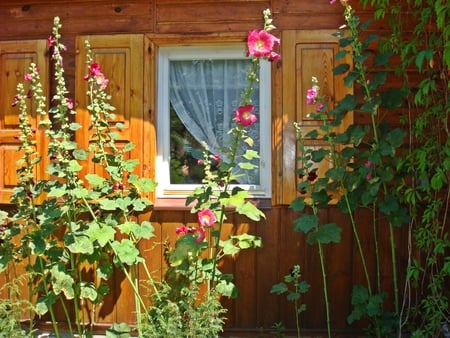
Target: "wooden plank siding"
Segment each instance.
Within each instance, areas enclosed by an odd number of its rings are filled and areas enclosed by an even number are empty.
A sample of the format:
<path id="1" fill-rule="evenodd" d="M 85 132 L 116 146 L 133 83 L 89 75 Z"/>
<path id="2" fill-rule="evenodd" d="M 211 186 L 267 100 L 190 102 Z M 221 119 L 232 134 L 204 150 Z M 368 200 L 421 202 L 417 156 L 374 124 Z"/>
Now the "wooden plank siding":
<path id="1" fill-rule="evenodd" d="M 252 222 L 233 214 L 225 226 L 225 234 L 247 231 L 263 238 L 263 248 L 241 252 L 235 259 L 228 259 L 221 263 L 224 272 L 232 272 L 241 294 L 238 299 L 222 301 L 228 309 L 226 327 L 228 336 L 256 336 L 262 332 L 269 332 L 272 325 L 281 321 L 292 332 L 295 328 L 295 321 L 293 303 L 270 293 L 271 286 L 280 281 L 296 263 L 301 265 L 303 278 L 311 284 L 311 290 L 301 299 L 309 307 L 301 315 L 301 328 L 307 332 L 319 335 L 326 331 L 326 320 L 321 281 L 321 273 L 317 247 L 308 245 L 303 234 L 294 233 L 292 223 L 298 215 L 286 206 L 296 196 L 295 158 L 296 154 L 295 139 L 291 124 L 299 116 L 300 97 L 290 102 L 291 95 L 300 95 L 298 91 L 290 94 L 302 74 L 298 74 L 296 49 L 297 39 L 312 30 L 331 31 L 343 24 L 341 5 L 330 5 L 328 0 L 313 1 L 293 0 L 146 0 L 122 1 L 90 0 L 32 0 L 0 0 L 0 42 L 20 40 L 45 40 L 50 34 L 54 16 L 60 16 L 62 25 L 62 43 L 68 47 L 64 55 L 66 81 L 71 95 L 79 97 L 79 75 L 83 73 L 77 64 L 81 51 L 80 36 L 132 35 L 141 37 L 139 48 L 143 46 L 143 64 L 137 66 L 144 76 L 138 106 L 144 127 L 138 132 L 138 150 L 142 163 L 141 174 L 150 177 L 154 175 L 156 101 L 155 80 L 150 79 L 156 70 L 156 52 L 159 43 L 184 43 L 196 41 L 244 41 L 248 30 L 262 26 L 261 12 L 268 7 L 272 9 L 277 36 L 285 37 L 288 44 L 281 49 L 291 54 L 272 66 L 272 158 L 275 193 L 270 206 L 264 209 L 266 219 L 259 222 Z M 351 310 L 351 285 L 364 283 L 357 250 L 348 218 L 332 206 L 319 215 L 322 223 L 336 223 L 342 227 L 342 241 L 338 244 L 326 245 L 325 250 L 331 307 L 331 325 L 337 336 L 351 335 L 356 326 L 348 326 L 346 319 Z M 173 208 L 165 207 L 141 217 L 151 219 L 157 239 L 141 243 L 151 270 L 162 276 L 165 265 L 163 247 L 154 243 L 166 241 L 173 244 L 176 238 L 175 228 L 183 224 L 195 224 L 195 217 L 185 208 Z M 95 323 L 100 326 L 115 322 L 134 322 L 132 292 L 120 272 L 116 272 L 115 278 L 110 281 L 111 293 L 96 313 Z M 391 270 L 389 249 L 381 248 L 383 273 L 382 279 L 385 290 L 390 290 Z M 408 258 L 406 229 L 398 229 L 398 253 L 402 271 Z M 362 231 L 362 245 L 370 252 L 373 248 L 372 231 Z M 387 24 L 381 21 L 369 27 L 369 31 L 380 33 L 387 30 Z M 372 16 L 372 11 L 354 4 L 363 20 Z M 367 122 L 367 115 L 355 114 L 353 123 L 362 124 Z M 360 220 L 371 218 L 369 211 L 360 211 L 357 216 Z M 380 244 L 387 245 L 387 233 L 379 233 Z M 375 262 L 369 261 L 369 269 L 374 272 Z M 388 115 L 389 120 L 398 121 L 398 116 Z"/>

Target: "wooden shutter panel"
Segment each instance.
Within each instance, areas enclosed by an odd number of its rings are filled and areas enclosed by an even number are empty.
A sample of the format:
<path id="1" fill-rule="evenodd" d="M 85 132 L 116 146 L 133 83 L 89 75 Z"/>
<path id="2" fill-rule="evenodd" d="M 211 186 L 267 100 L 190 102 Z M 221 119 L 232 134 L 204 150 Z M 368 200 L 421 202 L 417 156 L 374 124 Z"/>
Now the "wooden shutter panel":
<path id="1" fill-rule="evenodd" d="M 278 175 L 274 175 L 274 193 L 273 200 L 274 204 L 290 204 L 297 195 L 297 189 L 298 179 L 295 173 L 297 152 L 296 137 L 293 122 L 297 121 L 302 127 L 303 135 L 319 126 L 318 122 L 311 119 L 307 116 L 314 108 L 306 104 L 306 91 L 312 86 L 311 79 L 313 75 L 318 79 L 321 90 L 321 95 L 327 95 L 331 100 L 331 106 L 351 91 L 343 84 L 343 75 L 334 76 L 332 71 L 340 62 L 351 63 L 349 58 L 337 61 L 334 57 L 340 48 L 338 38 L 331 35 L 336 31 L 322 30 L 313 31 L 283 31 L 281 41 L 282 66 L 281 77 L 282 86 L 281 103 L 277 104 L 279 111 L 275 117 L 276 121 L 281 121 L 282 145 L 276 144 L 274 149 L 282 149 L 274 154 L 275 162 L 282 168 L 275 168 Z M 342 132 L 349 124 L 353 123 L 353 115 L 349 113 L 341 127 Z M 304 145 L 313 147 L 324 146 L 316 141 L 310 141 L 306 140 Z M 328 169 L 324 167 L 318 170 L 319 175 Z"/>
<path id="2" fill-rule="evenodd" d="M 118 148 L 130 141 L 137 146 L 129 154 L 132 159 L 140 159 L 140 164 L 136 170 L 137 174 L 142 175 L 142 158 L 144 103 L 143 95 L 144 71 L 143 50 L 144 40 L 143 35 L 109 35 L 107 36 L 78 36 L 76 43 L 77 48 L 76 67 L 76 106 L 77 110 L 76 121 L 82 125 L 82 129 L 78 130 L 76 134 L 77 141 L 81 147 L 87 149 L 90 134 L 87 130 L 90 124 L 90 114 L 85 110 L 88 104 L 86 93 L 87 89 L 87 82 L 83 79 L 88 70 L 87 66 L 85 40 L 89 41 L 94 61 L 100 65 L 101 70 L 109 81 L 106 91 L 111 95 L 111 103 L 116 109 L 114 113 L 117 117 L 111 123 L 111 131 L 116 130 L 115 125 L 119 121 L 125 126 L 123 130 L 119 132 L 120 136 L 117 142 Z M 91 173 L 95 172 L 100 175 L 99 168 L 94 168 L 89 161 L 91 167 L 85 168 L 85 173 Z"/>
<path id="3" fill-rule="evenodd" d="M 16 136 L 20 134 L 19 127 L 19 121 L 18 117 L 19 111 L 18 107 L 12 107 L 11 104 L 16 93 L 17 83 L 24 82 L 24 75 L 29 72 L 29 67 L 32 62 L 36 64 L 40 69 L 42 83 L 45 94 L 48 92 L 48 61 L 46 57 L 46 40 L 31 40 L 29 41 L 14 41 L 0 42 L 0 152 L 0 203 L 9 203 L 11 194 L 14 187 L 17 183 L 16 169 L 16 161 L 20 158 L 22 154 L 18 152 L 19 142 Z M 46 150 L 44 133 L 37 128 L 40 119 L 32 105 L 30 119 L 31 127 L 36 130 L 35 136 L 37 141 L 38 152 L 46 159 Z M 45 168 L 45 164 L 42 160 L 36 169 L 36 179 L 41 178 Z"/>

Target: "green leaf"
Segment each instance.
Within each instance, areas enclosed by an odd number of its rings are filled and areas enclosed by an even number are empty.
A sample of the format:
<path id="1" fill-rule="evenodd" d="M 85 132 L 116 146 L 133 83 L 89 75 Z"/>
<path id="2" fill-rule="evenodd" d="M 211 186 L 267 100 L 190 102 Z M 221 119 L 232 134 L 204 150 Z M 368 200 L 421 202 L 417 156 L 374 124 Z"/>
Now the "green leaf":
<path id="1" fill-rule="evenodd" d="M 317 216 L 315 215 L 303 214 L 298 218 L 294 220 L 294 231 L 299 232 L 307 233 L 312 229 L 316 228 L 319 224 L 319 220 Z"/>
<path id="2" fill-rule="evenodd" d="M 99 277 L 105 280 L 109 279 L 109 278 L 112 274 L 113 271 L 113 267 L 111 263 L 107 261 L 103 261 L 98 265 L 96 270 Z"/>
<path id="3" fill-rule="evenodd" d="M 87 198 L 89 195 L 89 190 L 83 187 L 75 187 L 71 192 L 74 197 L 78 199 L 80 199 Z"/>
<path id="4" fill-rule="evenodd" d="M 375 55 L 374 60 L 374 66 L 376 67 L 383 66 L 387 66 L 389 63 L 390 59 L 393 54 L 390 50 L 389 52 L 379 53 Z"/>
<path id="5" fill-rule="evenodd" d="M 239 294 L 238 290 L 235 285 L 231 282 L 226 280 L 220 280 L 216 286 L 216 290 L 221 294 L 229 298 L 237 298 Z"/>
<path id="6" fill-rule="evenodd" d="M 73 242 L 67 245 L 68 249 L 73 253 L 93 254 L 94 250 L 93 244 L 90 238 L 85 235 L 77 235 L 72 237 L 73 241 Z"/>
<path id="7" fill-rule="evenodd" d="M 95 287 L 90 284 L 84 283 L 82 283 L 81 288 L 80 298 L 84 299 L 88 299 L 92 302 L 94 302 L 97 298 L 98 295 L 96 290 Z"/>
<path id="8" fill-rule="evenodd" d="M 82 149 L 75 149 L 72 154 L 75 159 L 78 160 L 82 160 L 82 161 L 87 159 L 89 154 L 86 150 Z"/>
<path id="9" fill-rule="evenodd" d="M 346 72 L 350 69 L 350 66 L 347 64 L 341 64 L 333 68 L 333 74 L 336 75 L 342 74 Z"/>
<path id="10" fill-rule="evenodd" d="M 426 49 L 428 50 L 423 50 L 418 53 L 417 54 L 415 62 L 416 65 L 419 70 L 422 70 L 422 66 L 424 62 L 425 59 L 430 60 L 433 58 L 433 50 L 431 49 Z"/>
<path id="11" fill-rule="evenodd" d="M 68 171 L 73 172 L 77 172 L 82 170 L 83 168 L 78 162 L 77 160 L 70 160 L 68 166 Z"/>
<path id="12" fill-rule="evenodd" d="M 322 149 L 318 149 L 311 152 L 312 160 L 314 162 L 318 163 L 322 161 L 328 154 L 329 156 L 329 150 L 321 148 Z"/>
<path id="13" fill-rule="evenodd" d="M 101 225 L 96 222 L 91 222 L 89 225 L 88 229 L 86 230 L 86 234 L 90 237 L 91 241 L 97 241 L 101 247 L 103 247 L 109 242 L 114 240 L 115 232 L 115 231 L 111 226 L 105 225 Z"/>
<path id="14" fill-rule="evenodd" d="M 124 151 L 122 152 L 128 152 L 134 149 L 135 149 L 136 145 L 134 143 L 130 142 L 129 142 L 127 143 L 126 143 L 122 150 Z"/>
<path id="15" fill-rule="evenodd" d="M 220 245 L 222 246 L 223 252 L 225 255 L 229 255 L 233 256 L 238 253 L 239 253 L 240 249 L 240 248 L 236 246 L 231 238 L 229 239 L 224 241 L 220 241 Z"/>
<path id="16" fill-rule="evenodd" d="M 249 149 L 248 148 L 243 156 L 245 159 L 250 160 L 254 159 L 255 158 L 259 158 L 259 155 L 257 151 Z"/>
<path id="17" fill-rule="evenodd" d="M 155 189 L 157 185 L 158 184 L 151 179 L 149 178 L 140 178 L 136 175 L 130 175 L 129 182 L 135 186 L 139 193 L 153 192 Z"/>
<path id="18" fill-rule="evenodd" d="M 402 90 L 397 88 L 390 88 L 382 93 L 381 96 L 382 102 L 385 107 L 389 109 L 396 109 L 402 107 L 405 99 L 405 91 Z"/>
<path id="19" fill-rule="evenodd" d="M 48 192 L 47 197 L 52 198 L 59 198 L 67 194 L 67 191 L 65 186 L 64 186 L 60 188 L 53 188 Z"/>
<path id="20" fill-rule="evenodd" d="M 125 127 L 125 125 L 123 123 L 119 122 L 118 121 L 115 125 L 116 128 L 120 131 L 124 129 Z"/>
<path id="21" fill-rule="evenodd" d="M 291 203 L 289 207 L 293 210 L 297 212 L 303 211 L 305 207 L 305 202 L 303 197 L 296 197 Z"/>
<path id="22" fill-rule="evenodd" d="M 111 327 L 106 330 L 106 338 L 129 338 L 130 336 L 131 329 L 127 323 L 113 323 Z"/>
<path id="23" fill-rule="evenodd" d="M 116 200 L 115 201 L 118 208 L 124 211 L 127 211 L 129 207 L 132 203 L 132 201 L 130 197 L 127 196 L 123 198 L 116 198 Z"/>
<path id="24" fill-rule="evenodd" d="M 96 174 L 87 174 L 85 177 L 89 184 L 95 187 L 103 186 L 106 180 L 102 177 Z"/>
<path id="25" fill-rule="evenodd" d="M 131 265 L 135 264 L 138 260 L 139 256 L 139 250 L 135 246 L 131 240 L 127 239 L 122 239 L 120 242 L 118 241 L 113 242 L 111 245 L 114 250 L 116 257 L 119 262 L 124 264 Z"/>
<path id="26" fill-rule="evenodd" d="M 137 239 L 141 239 L 141 238 L 145 239 L 149 239 L 155 236 L 154 233 L 154 228 L 150 222 L 148 221 L 144 221 L 140 224 L 142 225 L 137 224 L 134 226 L 133 231 Z"/>
<path id="27" fill-rule="evenodd" d="M 298 293 L 293 292 L 289 292 L 286 298 L 289 301 L 296 301 L 300 298 L 300 294 Z"/>
<path id="28" fill-rule="evenodd" d="M 348 53 L 348 51 L 346 50 L 340 50 L 340 51 L 336 53 L 335 58 L 337 60 L 339 60 L 345 58 L 345 57 Z"/>
<path id="29" fill-rule="evenodd" d="M 339 46 L 342 47 L 346 47 L 350 45 L 353 41 L 353 38 L 351 37 L 344 37 L 339 40 Z"/>
<path id="30" fill-rule="evenodd" d="M 68 272 L 60 270 L 58 266 L 54 265 L 51 270 L 52 284 L 53 291 L 58 296 L 62 291 L 66 299 L 73 299 L 75 295 L 74 287 L 74 281 Z"/>
<path id="31" fill-rule="evenodd" d="M 380 211 L 386 215 L 390 214 L 395 211 L 398 210 L 399 206 L 398 200 L 395 196 L 391 195 L 386 195 L 384 199 L 385 200 L 380 201 L 379 206 Z"/>
<path id="32" fill-rule="evenodd" d="M 236 207 L 236 210 L 239 214 L 247 216 L 250 219 L 254 221 L 258 221 L 262 218 L 266 218 L 265 217 L 264 213 L 255 206 L 252 202 L 248 201 L 245 202 L 245 203 L 241 205 Z"/>
<path id="33" fill-rule="evenodd" d="M 341 229 L 336 224 L 332 223 L 328 223 L 318 227 L 317 231 L 310 233 L 307 240 L 309 244 L 314 244 L 319 243 L 323 244 L 334 243 L 339 243 L 341 240 Z"/>
<path id="34" fill-rule="evenodd" d="M 239 162 L 238 165 L 239 168 L 246 170 L 252 170 L 258 168 L 258 165 L 252 164 L 254 163 L 246 162 Z"/>
<path id="35" fill-rule="evenodd" d="M 129 172 L 133 172 L 135 168 L 139 163 L 139 160 L 137 159 L 129 159 L 131 160 L 124 161 L 124 169 Z"/>
<path id="36" fill-rule="evenodd" d="M 73 131 L 75 131 L 83 127 L 78 123 L 73 122 L 69 124 L 69 129 Z"/>
<path id="37" fill-rule="evenodd" d="M 116 210 L 116 209 L 118 206 L 115 200 L 111 199 L 101 199 L 99 203 L 101 209 L 104 210 L 111 211 Z"/>
<path id="38" fill-rule="evenodd" d="M 286 284 L 282 282 L 279 283 L 274 285 L 273 285 L 270 291 L 270 293 L 274 293 L 278 295 L 280 295 L 288 291 L 288 288 Z"/>
<path id="39" fill-rule="evenodd" d="M 347 75 L 344 79 L 344 82 L 345 86 L 350 87 L 348 88 L 352 87 L 353 83 L 358 79 L 359 75 L 360 74 L 356 71 L 349 71 Z"/>

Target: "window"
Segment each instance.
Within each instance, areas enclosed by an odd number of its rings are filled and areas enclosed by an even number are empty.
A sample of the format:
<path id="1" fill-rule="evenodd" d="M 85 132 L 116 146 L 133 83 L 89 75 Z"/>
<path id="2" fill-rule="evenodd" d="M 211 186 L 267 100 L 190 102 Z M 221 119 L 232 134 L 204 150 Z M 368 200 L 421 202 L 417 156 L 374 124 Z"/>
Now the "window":
<path id="1" fill-rule="evenodd" d="M 201 183 L 203 172 L 197 161 L 202 155 L 204 148 L 201 144 L 206 143 L 211 154 L 221 154 L 221 149 L 227 145 L 227 135 L 233 115 L 241 100 L 241 94 L 246 85 L 246 75 L 251 63 L 245 56 L 245 47 L 241 45 L 225 45 L 221 46 L 190 46 L 160 47 L 158 65 L 158 97 L 157 133 L 158 153 L 157 158 L 156 177 L 158 184 L 157 197 L 185 197 L 196 185 Z M 254 141 L 253 149 L 259 151 L 258 169 L 239 178 L 238 185 L 248 190 L 253 197 L 271 197 L 271 151 L 270 124 L 271 118 L 270 105 L 270 64 L 262 60 L 259 74 L 260 81 L 253 98 L 258 122 L 253 125 L 248 132 Z"/>

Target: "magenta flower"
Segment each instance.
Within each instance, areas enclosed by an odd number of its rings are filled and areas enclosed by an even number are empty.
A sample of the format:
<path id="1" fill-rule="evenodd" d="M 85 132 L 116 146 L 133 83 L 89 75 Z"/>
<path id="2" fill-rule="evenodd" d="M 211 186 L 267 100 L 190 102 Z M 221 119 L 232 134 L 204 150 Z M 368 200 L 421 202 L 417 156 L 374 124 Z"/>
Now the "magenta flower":
<path id="1" fill-rule="evenodd" d="M 202 226 L 207 227 L 209 227 L 213 226 L 216 221 L 216 217 L 214 213 L 210 209 L 206 208 L 207 209 L 203 209 L 197 213 L 198 219 L 198 223 Z"/>
<path id="2" fill-rule="evenodd" d="M 336 1 L 337 0 L 330 0 L 330 4 L 334 4 Z"/>
<path id="3" fill-rule="evenodd" d="M 24 75 L 24 80 L 28 81 L 31 80 L 32 80 L 33 75 L 30 73 L 28 73 Z"/>
<path id="4" fill-rule="evenodd" d="M 307 92 L 306 99 L 307 97 L 307 104 L 309 105 L 313 105 L 316 101 L 318 94 L 318 87 L 315 85 L 311 87 L 313 88 L 308 89 Z"/>
<path id="5" fill-rule="evenodd" d="M 198 234 L 197 238 L 196 238 L 195 242 L 198 243 L 202 242 L 205 238 L 205 229 L 201 226 L 197 228 L 196 231 Z"/>
<path id="6" fill-rule="evenodd" d="M 247 56 L 251 55 L 257 57 L 270 57 L 274 58 L 276 56 L 272 54 L 273 47 L 280 44 L 280 40 L 271 34 L 264 30 L 253 30 L 248 33 L 247 41 L 248 47 Z"/>
<path id="7" fill-rule="evenodd" d="M 89 69 L 90 74 L 94 76 L 98 74 L 98 73 L 102 71 L 100 71 L 100 67 L 98 63 L 94 62 L 90 64 Z"/>
<path id="8" fill-rule="evenodd" d="M 211 157 L 214 161 L 219 162 L 220 160 L 220 155 L 218 154 L 213 154 L 215 155 L 211 155 Z"/>
<path id="9" fill-rule="evenodd" d="M 256 122 L 257 118 L 253 113 L 254 109 L 254 105 L 248 105 L 244 106 L 240 106 L 235 112 L 235 122 L 245 127 L 251 126 L 252 124 Z"/>
<path id="10" fill-rule="evenodd" d="M 177 227 L 176 230 L 176 234 L 182 234 L 184 235 L 189 233 L 193 234 L 197 232 L 197 229 L 192 227 L 189 227 L 185 225 L 180 226 L 182 227 Z"/>
<path id="11" fill-rule="evenodd" d="M 68 98 L 67 99 L 67 105 L 68 109 L 72 110 L 74 108 L 74 104 L 72 99 Z"/>
<path id="12" fill-rule="evenodd" d="M 268 59 L 271 62 L 279 60 L 281 58 L 280 54 L 276 53 L 277 52 L 272 51 L 269 56 Z"/>
<path id="13" fill-rule="evenodd" d="M 197 164 L 201 166 L 201 165 L 205 164 L 204 163 L 202 159 L 198 159 L 197 162 Z"/>
<path id="14" fill-rule="evenodd" d="M 11 104 L 12 107 L 14 107 L 20 102 L 21 98 L 19 95 L 15 95 L 12 103 Z"/>
<path id="15" fill-rule="evenodd" d="M 53 46 L 54 45 L 56 41 L 56 37 L 54 35 L 50 35 L 47 40 L 47 46 L 48 48 Z"/>

